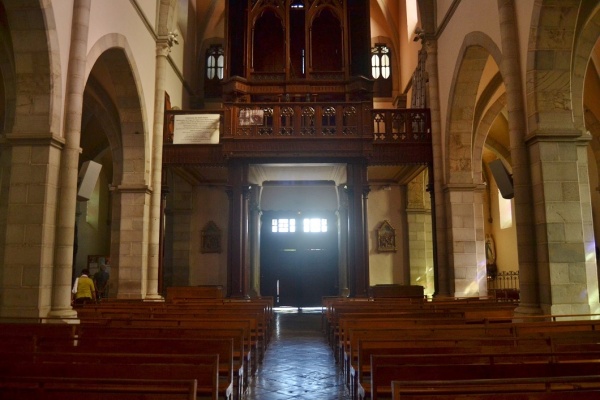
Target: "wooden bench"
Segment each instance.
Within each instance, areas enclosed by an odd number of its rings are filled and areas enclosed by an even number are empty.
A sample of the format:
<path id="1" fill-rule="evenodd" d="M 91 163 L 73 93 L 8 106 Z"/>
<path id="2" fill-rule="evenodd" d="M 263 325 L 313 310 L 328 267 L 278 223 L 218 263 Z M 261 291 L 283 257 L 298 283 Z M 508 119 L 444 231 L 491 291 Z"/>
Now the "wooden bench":
<path id="1" fill-rule="evenodd" d="M 497 379 L 555 377 L 592 375 L 598 372 L 598 362 L 583 362 L 557 363 L 533 363 L 521 364 L 517 363 L 503 364 L 455 364 L 421 365 L 413 364 L 397 365 L 379 365 L 378 374 L 392 379 L 386 380 L 386 385 L 381 387 L 371 387 L 370 384 L 360 385 L 358 391 L 358 398 L 362 400 L 369 399 L 375 400 L 380 398 L 379 394 L 383 393 L 393 380 L 413 381 L 434 380 L 459 380 L 467 378 L 474 379 Z"/>
<path id="2" fill-rule="evenodd" d="M 192 340 L 203 339 L 213 340 L 218 339 L 232 340 L 233 346 L 232 360 L 233 370 L 233 382 L 236 393 L 236 397 L 241 397 L 246 390 L 248 386 L 249 377 L 251 373 L 251 354 L 245 341 L 245 334 L 243 329 L 234 328 L 202 327 L 167 327 L 163 328 L 157 327 L 137 327 L 103 327 L 99 328 L 89 327 L 82 327 L 80 335 L 84 343 L 91 338 L 101 342 L 110 338 L 130 338 L 134 337 L 172 339 L 184 340 L 188 339 Z"/>
<path id="3" fill-rule="evenodd" d="M 406 336 L 401 339 L 390 330 L 390 336 L 386 337 L 385 332 L 379 332 L 380 336 L 373 334 L 358 339 L 355 358 L 350 365 L 349 389 L 354 398 L 359 384 L 369 380 L 371 369 L 369 362 L 374 355 L 387 355 L 444 354 L 446 358 L 450 355 L 456 353 L 468 353 L 475 354 L 489 352 L 499 353 L 564 352 L 570 351 L 582 354 L 600 351 L 600 332 L 574 332 L 569 335 L 561 334 L 556 337 L 549 335 L 545 337 L 539 336 L 509 337 L 491 336 L 456 337 L 452 336 L 426 337 L 418 337 Z"/>
<path id="4" fill-rule="evenodd" d="M 532 400 L 600 400 L 600 376 L 596 375 L 591 376 L 557 377 L 529 378 L 448 380 L 404 381 L 396 380 L 392 382 L 392 400 Z"/>
<path id="5" fill-rule="evenodd" d="M 85 380 L 87 384 L 92 385 L 96 380 L 109 379 L 130 379 L 143 380 L 151 386 L 153 380 L 196 380 L 196 393 L 198 397 L 214 400 L 218 399 L 218 363 L 206 364 L 96 364 L 85 364 L 70 362 L 23 362 L 2 360 L 0 364 L 0 381 L 4 382 L 3 386 L 9 386 L 9 383 L 25 378 L 34 378 L 42 381 L 47 378 L 62 378 L 67 377 Z"/>
<path id="6" fill-rule="evenodd" d="M 0 376 L 0 397 L 4 399 L 17 400 L 72 400 L 91 399 L 98 396 L 105 400 L 138 400 L 142 397 L 157 400 L 194 400 L 205 396 L 197 396 L 198 392 L 196 379 L 175 379 L 171 380 L 157 379 L 150 381 L 143 379 L 104 378 L 94 377 L 93 379 L 85 378 L 61 377 L 6 377 Z M 209 393 L 205 398 L 212 398 Z"/>
<path id="7" fill-rule="evenodd" d="M 392 380 L 450 380 L 463 379 L 467 376 L 471 379 L 482 379 L 524 377 L 536 377 L 576 376 L 600 374 L 600 351 L 594 354 L 576 353 L 562 354 L 559 360 L 552 352 L 544 353 L 456 354 L 447 354 L 399 356 L 371 355 L 371 372 L 369 382 L 359 382 L 358 393 L 358 399 L 380 399 L 382 395 L 390 398 Z"/>
<path id="8" fill-rule="evenodd" d="M 109 353 L 134 354 L 157 354 L 186 355 L 219 354 L 218 377 L 218 392 L 221 398 L 230 399 L 233 395 L 237 398 L 241 396 L 241 379 L 234 380 L 233 357 L 233 340 L 229 338 L 178 338 L 142 337 L 81 337 L 76 338 L 49 338 L 41 343 L 36 350 L 36 354 L 61 353 L 71 353 L 75 352 L 90 353 L 98 353 L 102 352 Z"/>

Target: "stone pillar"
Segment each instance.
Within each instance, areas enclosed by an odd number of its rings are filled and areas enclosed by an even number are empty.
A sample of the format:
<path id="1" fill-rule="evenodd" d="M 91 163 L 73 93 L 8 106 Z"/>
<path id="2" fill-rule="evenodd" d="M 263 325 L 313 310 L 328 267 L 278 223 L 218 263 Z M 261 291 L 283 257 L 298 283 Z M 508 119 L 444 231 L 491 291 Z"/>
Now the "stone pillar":
<path id="1" fill-rule="evenodd" d="M 534 182 L 535 220 L 537 224 L 538 277 L 539 281 L 540 306 L 544 314 L 584 314 L 598 311 L 598 282 L 595 261 L 589 180 L 588 173 L 586 141 L 567 140 L 547 135 L 538 135 L 530 145 Z"/>
<path id="2" fill-rule="evenodd" d="M 356 163 L 352 164 L 348 164 L 348 188 L 349 222 L 348 261 L 350 292 L 352 296 L 359 297 L 367 297 L 369 286 L 369 268 L 368 245 L 367 203 L 369 188 L 367 184 L 367 171 L 366 166 L 362 163 Z"/>
<path id="3" fill-rule="evenodd" d="M 260 269 L 261 223 L 262 212 L 260 209 L 258 204 L 260 191 L 260 186 L 253 186 L 250 194 L 249 209 L 249 230 L 250 270 L 250 292 L 251 296 L 260 296 Z"/>
<path id="4" fill-rule="evenodd" d="M 479 185 L 454 184 L 447 187 L 449 202 L 448 216 L 452 219 L 448 221 L 449 231 L 449 241 L 448 246 L 452 246 L 452 253 L 448 256 L 454 275 L 454 296 L 460 297 L 477 296 L 487 294 L 484 225 L 483 198 L 482 194 L 483 186 Z"/>
<path id="5" fill-rule="evenodd" d="M 407 223 L 409 258 L 410 285 L 422 285 L 426 295 L 431 296 L 435 293 L 435 288 L 433 258 L 432 226 L 431 204 L 429 197 L 425 191 L 426 185 L 425 178 L 426 174 L 422 173 L 412 181 L 409 184 L 407 188 Z"/>
<path id="6" fill-rule="evenodd" d="M 71 37 L 65 99 L 66 108 L 65 129 L 65 145 L 62 151 L 60 162 L 60 188 L 56 206 L 58 212 L 53 275 L 52 306 L 49 316 L 58 317 L 71 317 L 76 316 L 76 312 L 71 309 L 71 289 L 74 255 L 75 214 L 76 210 L 82 112 L 85 83 L 85 73 L 91 0 L 75 0 L 73 4 L 73 11 Z"/>
<path id="7" fill-rule="evenodd" d="M 520 302 L 516 314 L 535 314 L 540 313 L 537 283 L 538 279 L 535 248 L 536 234 L 533 217 L 534 211 L 530 165 L 525 137 L 527 130 L 525 108 L 523 98 L 523 85 L 521 77 L 518 32 L 516 24 L 516 15 L 514 7 L 514 0 L 498 0 L 498 6 L 500 18 L 500 29 L 502 40 L 502 52 L 503 56 L 501 68 L 502 74 L 506 88 L 507 106 L 514 198 L 519 266 Z"/>
<path id="8" fill-rule="evenodd" d="M 26 138 L 19 135 L 9 134 L 8 141 L 12 155 L 6 226 L 6 242 L 2 273 L 2 289 L 0 293 L 2 297 L 0 315 L 4 317 L 45 317 L 51 310 L 53 287 L 53 270 L 54 260 L 53 241 L 56 231 L 56 202 L 62 142 L 57 138 Z M 71 268 L 62 276 L 66 281 L 61 290 L 70 296 Z M 69 307 L 60 312 L 60 317 L 69 317 L 77 315 L 70 311 L 70 303 L 66 303 Z M 75 208 L 73 208 L 73 219 L 75 216 Z"/>
<path id="9" fill-rule="evenodd" d="M 248 207 L 248 189 L 249 185 L 247 181 L 248 171 L 248 165 L 238 160 L 233 160 L 229 165 L 228 191 L 230 203 L 229 222 L 228 259 L 228 285 L 227 292 L 229 297 L 248 297 L 248 283 L 249 274 L 246 266 L 247 262 L 247 251 Z"/>
<path id="10" fill-rule="evenodd" d="M 432 38 L 428 37 L 423 44 L 427 50 L 426 67 L 428 79 L 428 102 L 431 113 L 432 145 L 433 151 L 433 185 L 434 201 L 432 205 L 434 209 L 435 243 L 435 263 L 437 273 L 435 277 L 437 290 L 436 295 L 445 296 L 451 296 L 450 284 L 452 273 L 447 255 L 447 251 L 446 200 L 443 188 L 444 183 L 443 178 L 444 153 L 443 149 L 440 111 L 439 88 L 437 48 L 437 41 Z"/>
<path id="11" fill-rule="evenodd" d="M 170 51 L 173 41 L 168 38 L 160 38 L 157 42 L 156 46 L 155 83 L 154 116 L 152 142 L 152 165 L 151 182 L 152 188 L 150 212 L 150 231 L 148 257 L 147 292 L 144 300 L 151 301 L 162 300 L 162 296 L 158 293 L 158 281 L 160 249 L 160 231 L 163 218 L 161 206 L 162 166 L 163 136 L 164 111 L 165 101 L 166 73 L 168 62 L 167 57 Z"/>
<path id="12" fill-rule="evenodd" d="M 348 225 L 348 194 L 343 185 L 338 188 L 339 207 L 337 212 L 338 230 L 338 279 L 340 291 L 338 294 L 350 295 L 348 271 L 348 246 L 349 242 Z"/>
<path id="13" fill-rule="evenodd" d="M 119 249 L 116 264 L 111 260 L 111 275 L 115 276 L 117 284 L 117 297 L 123 299 L 143 299 L 147 291 L 148 231 L 146 223 L 149 217 L 150 191 L 147 186 L 120 185 L 113 189 L 113 226 L 111 226 L 111 247 Z"/>
<path id="14" fill-rule="evenodd" d="M 168 209 L 167 228 L 170 234 L 166 235 L 169 240 L 166 250 L 165 260 L 169 260 L 166 273 L 167 280 L 166 284 L 173 286 L 186 286 L 190 284 L 190 250 L 192 247 L 190 243 L 191 239 L 192 203 L 193 194 L 191 185 L 175 175 L 170 183 L 173 189 L 169 194 L 168 201 Z"/>

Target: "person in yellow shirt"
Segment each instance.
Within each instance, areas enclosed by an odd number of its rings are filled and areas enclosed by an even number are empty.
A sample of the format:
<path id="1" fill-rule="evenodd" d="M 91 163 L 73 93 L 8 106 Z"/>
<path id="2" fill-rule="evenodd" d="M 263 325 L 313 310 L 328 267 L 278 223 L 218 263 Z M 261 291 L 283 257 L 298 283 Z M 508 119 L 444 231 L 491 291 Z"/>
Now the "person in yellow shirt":
<path id="1" fill-rule="evenodd" d="M 72 291 L 74 295 L 74 299 L 73 300 L 74 304 L 83 304 L 95 301 L 96 299 L 96 291 L 93 280 L 89 276 L 89 270 L 86 268 L 81 271 L 81 275 L 77 278 L 74 284 Z"/>

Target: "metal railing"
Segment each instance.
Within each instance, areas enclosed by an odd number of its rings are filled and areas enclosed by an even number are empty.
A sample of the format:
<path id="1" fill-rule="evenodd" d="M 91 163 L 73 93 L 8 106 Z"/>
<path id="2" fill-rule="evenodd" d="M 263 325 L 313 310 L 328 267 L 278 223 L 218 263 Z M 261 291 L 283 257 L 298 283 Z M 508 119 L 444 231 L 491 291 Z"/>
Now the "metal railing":
<path id="1" fill-rule="evenodd" d="M 513 301 L 518 301 L 520 288 L 519 285 L 519 271 L 502 271 L 492 276 L 488 276 L 487 281 L 488 293 L 500 300 Z"/>

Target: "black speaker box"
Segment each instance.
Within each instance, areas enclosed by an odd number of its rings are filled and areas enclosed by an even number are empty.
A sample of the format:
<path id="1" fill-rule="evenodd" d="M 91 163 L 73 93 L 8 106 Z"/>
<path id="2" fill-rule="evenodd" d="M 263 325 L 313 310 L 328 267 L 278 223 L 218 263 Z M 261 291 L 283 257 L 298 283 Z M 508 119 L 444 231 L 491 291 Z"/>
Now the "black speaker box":
<path id="1" fill-rule="evenodd" d="M 488 164 L 489 167 L 496 182 L 501 194 L 503 198 L 508 199 L 512 199 L 514 196 L 514 191 L 512 177 L 509 173 L 500 159 L 496 159 Z"/>

